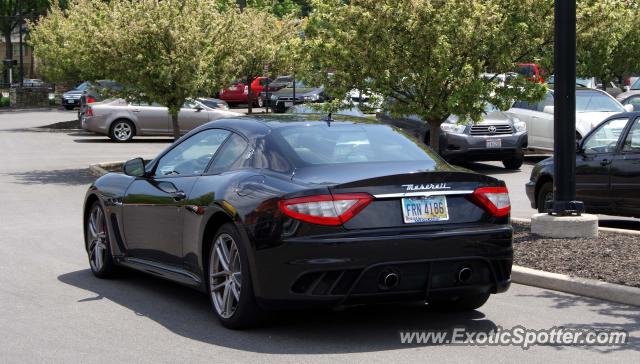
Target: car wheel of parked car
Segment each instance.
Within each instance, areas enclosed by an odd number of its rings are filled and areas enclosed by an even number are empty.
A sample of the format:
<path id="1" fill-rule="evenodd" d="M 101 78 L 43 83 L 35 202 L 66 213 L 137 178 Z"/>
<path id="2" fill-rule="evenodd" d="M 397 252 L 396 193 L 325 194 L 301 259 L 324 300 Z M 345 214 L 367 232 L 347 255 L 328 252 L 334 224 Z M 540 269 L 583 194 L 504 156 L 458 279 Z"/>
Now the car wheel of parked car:
<path id="1" fill-rule="evenodd" d="M 550 181 L 544 183 L 539 189 L 537 195 L 536 203 L 537 207 L 539 213 L 543 213 L 546 212 L 545 207 L 545 202 L 553 200 L 554 196 L 553 191 L 553 183 Z"/>
<path id="2" fill-rule="evenodd" d="M 64 108 L 67 110 L 73 110 L 74 108 L 74 106 L 65 105 Z"/>
<path id="3" fill-rule="evenodd" d="M 121 120 L 116 120 L 111 126 L 109 135 L 112 140 L 119 142 L 127 142 L 132 140 L 135 134 L 135 128 L 132 122 L 123 119 Z"/>
<path id="4" fill-rule="evenodd" d="M 85 220 L 85 244 L 91 269 L 94 275 L 100 278 L 108 278 L 113 276 L 117 272 L 117 267 L 113 260 L 110 248 L 110 243 L 106 217 L 100 203 L 96 200 L 93 204 Z"/>
<path id="5" fill-rule="evenodd" d="M 257 106 L 261 108 L 264 107 L 264 99 L 260 95 L 257 99 Z"/>
<path id="6" fill-rule="evenodd" d="M 520 156 L 521 157 L 513 157 L 508 159 L 504 159 L 502 162 L 505 168 L 513 170 L 517 170 L 518 169 L 523 165 L 524 161 L 524 157 Z"/>
<path id="7" fill-rule="evenodd" d="M 256 301 L 253 290 L 247 254 L 247 244 L 242 238 L 235 227 L 231 223 L 227 223 L 218 230 L 210 247 L 208 265 L 207 289 L 214 311 L 223 325 L 228 328 L 237 329 L 252 326 L 258 323 L 261 311 Z"/>
<path id="8" fill-rule="evenodd" d="M 428 300 L 429 308 L 438 311 L 454 312 L 471 311 L 483 306 L 487 301 L 490 295 L 489 293 L 477 293 L 473 294 L 465 294 L 460 296 L 455 299 L 436 299 Z"/>

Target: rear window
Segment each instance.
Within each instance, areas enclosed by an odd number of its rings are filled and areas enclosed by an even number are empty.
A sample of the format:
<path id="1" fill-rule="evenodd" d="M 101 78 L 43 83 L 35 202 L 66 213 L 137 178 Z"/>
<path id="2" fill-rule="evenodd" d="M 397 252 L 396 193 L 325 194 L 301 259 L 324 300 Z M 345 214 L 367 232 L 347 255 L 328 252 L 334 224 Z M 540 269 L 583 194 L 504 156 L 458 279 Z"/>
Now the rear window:
<path id="1" fill-rule="evenodd" d="M 409 161 L 435 161 L 426 147 L 421 146 L 391 127 L 386 125 L 339 124 L 334 122 L 330 127 L 325 123 L 309 123 L 311 124 L 285 127 L 274 130 L 274 139 L 280 149 L 287 154 L 291 154 L 305 165 L 328 165 L 354 163 L 396 162 Z"/>
<path id="2" fill-rule="evenodd" d="M 596 91 L 578 91 L 576 94 L 576 112 L 625 112 L 624 108 L 615 100 L 606 94 Z"/>

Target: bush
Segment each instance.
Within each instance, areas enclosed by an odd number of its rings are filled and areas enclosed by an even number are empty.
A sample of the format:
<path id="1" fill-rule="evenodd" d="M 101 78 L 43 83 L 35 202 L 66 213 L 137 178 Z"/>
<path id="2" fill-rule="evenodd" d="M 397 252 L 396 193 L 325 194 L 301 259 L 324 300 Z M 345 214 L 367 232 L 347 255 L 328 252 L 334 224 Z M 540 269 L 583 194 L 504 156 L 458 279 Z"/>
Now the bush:
<path id="1" fill-rule="evenodd" d="M 0 100 L 0 107 L 8 107 L 10 105 L 10 101 L 9 97 L 1 97 Z"/>

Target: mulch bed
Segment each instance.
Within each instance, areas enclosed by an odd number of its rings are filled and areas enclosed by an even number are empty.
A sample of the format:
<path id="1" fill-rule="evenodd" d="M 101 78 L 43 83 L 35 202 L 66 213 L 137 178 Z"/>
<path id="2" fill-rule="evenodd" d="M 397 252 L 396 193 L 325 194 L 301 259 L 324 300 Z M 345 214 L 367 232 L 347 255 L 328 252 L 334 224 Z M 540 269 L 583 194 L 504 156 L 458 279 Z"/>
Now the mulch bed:
<path id="1" fill-rule="evenodd" d="M 79 120 L 75 120 L 65 121 L 38 127 L 36 128 L 41 129 L 45 129 L 66 130 L 72 130 L 81 129 L 81 125 Z"/>
<path id="2" fill-rule="evenodd" d="M 534 269 L 557 273 L 565 274 L 576 277 L 595 279 L 608 282 L 630 286 L 640 287 L 640 236 L 600 231 L 597 239 L 549 239 L 530 233 L 530 225 L 513 222 L 514 234 L 514 264 Z"/>

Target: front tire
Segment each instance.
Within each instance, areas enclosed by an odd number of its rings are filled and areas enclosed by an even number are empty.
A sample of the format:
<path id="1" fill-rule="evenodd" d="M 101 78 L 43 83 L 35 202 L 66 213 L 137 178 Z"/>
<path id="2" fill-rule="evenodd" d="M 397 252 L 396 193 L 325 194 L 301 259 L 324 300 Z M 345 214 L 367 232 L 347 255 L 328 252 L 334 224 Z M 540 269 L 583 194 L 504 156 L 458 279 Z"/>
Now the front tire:
<path id="1" fill-rule="evenodd" d="M 128 142 L 132 140 L 135 134 L 135 128 L 132 122 L 128 120 L 121 119 L 116 121 L 112 123 L 109 133 L 109 137 L 113 140 L 117 142 Z"/>
<path id="2" fill-rule="evenodd" d="M 117 267 L 113 260 L 110 247 L 110 241 L 106 217 L 100 204 L 97 200 L 91 207 L 90 211 L 85 220 L 85 246 L 88 256 L 91 269 L 94 275 L 99 278 L 109 278 L 114 276 L 117 272 Z"/>
<path id="3" fill-rule="evenodd" d="M 259 323 L 262 312 L 256 301 L 253 289 L 247 254 L 248 244 L 240 235 L 233 224 L 227 223 L 220 228 L 216 233 L 210 248 L 206 281 L 207 289 L 212 307 L 223 326 L 232 329 L 237 329 L 251 327 Z"/>
<path id="4" fill-rule="evenodd" d="M 522 156 L 516 156 L 509 158 L 502 161 L 503 164 L 506 169 L 514 170 L 518 170 L 523 165 L 524 161 L 524 157 Z"/>
<path id="5" fill-rule="evenodd" d="M 539 213 L 543 213 L 547 212 L 545 209 L 545 205 L 546 201 L 553 200 L 554 196 L 553 191 L 553 183 L 549 181 L 550 182 L 546 182 L 539 188 L 536 199 L 537 209 Z"/>

